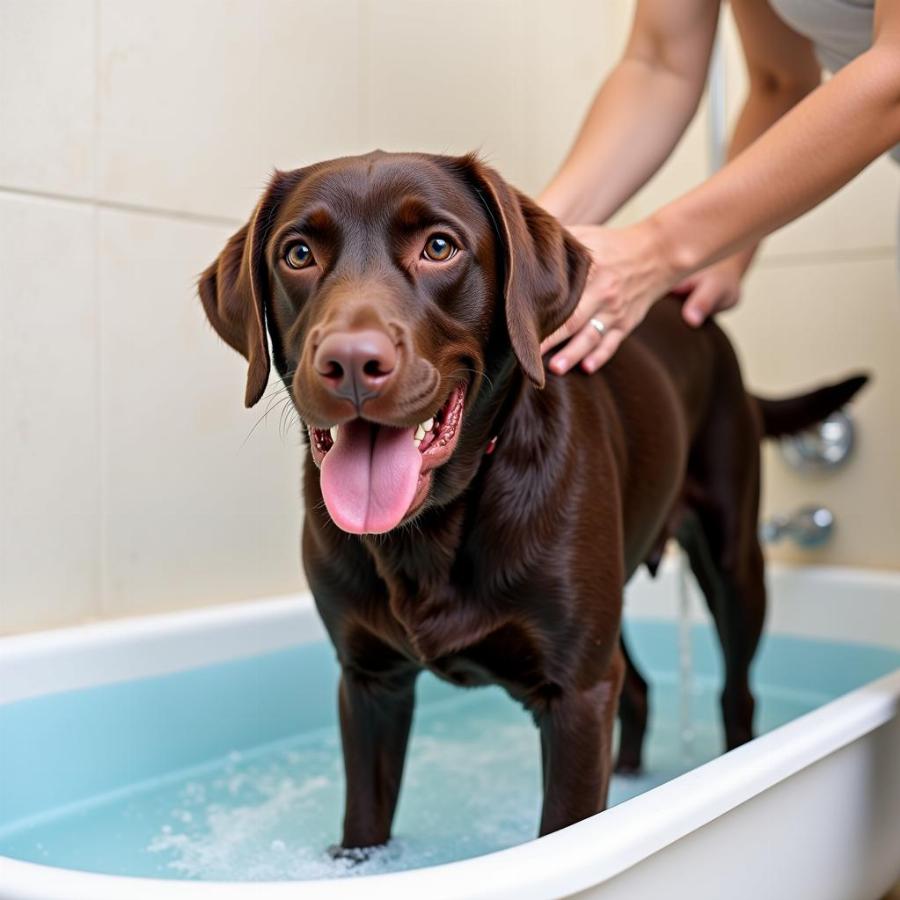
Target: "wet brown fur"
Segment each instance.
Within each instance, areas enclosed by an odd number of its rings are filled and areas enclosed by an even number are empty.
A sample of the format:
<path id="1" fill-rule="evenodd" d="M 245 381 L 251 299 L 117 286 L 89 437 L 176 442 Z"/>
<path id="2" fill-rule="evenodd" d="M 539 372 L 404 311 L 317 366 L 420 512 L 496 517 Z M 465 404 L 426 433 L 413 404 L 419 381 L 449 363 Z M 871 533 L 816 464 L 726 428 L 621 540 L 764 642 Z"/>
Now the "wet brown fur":
<path id="1" fill-rule="evenodd" d="M 339 700 L 347 789 L 342 847 L 365 848 L 388 841 L 404 764 L 417 675 L 426 669 L 459 685 L 499 684 L 530 710 L 540 731 L 544 778 L 543 835 L 603 810 L 613 766 L 612 731 L 617 709 L 623 725 L 617 763 L 623 772 L 640 769 L 648 690 L 620 641 L 623 587 L 640 563 L 654 560 L 664 539 L 677 533 L 710 604 L 726 660 L 722 707 L 728 748 L 751 739 L 754 709 L 747 674 L 764 622 L 765 590 L 757 527 L 761 406 L 745 391 L 732 346 L 716 323 L 688 329 L 675 299 L 663 299 L 599 374 L 545 375 L 538 341 L 566 319 L 579 297 L 588 267 L 587 253 L 554 220 L 476 159 L 376 153 L 276 175 L 249 223 L 235 235 L 200 281 L 200 295 L 215 330 L 250 361 L 247 405 L 260 399 L 270 370 L 265 324 L 272 338 L 275 365 L 303 420 L 324 428 L 357 414 L 321 387 L 309 360 L 318 336 L 332 328 L 383 328 L 395 341 L 403 359 L 389 390 L 366 404 L 362 413 L 377 422 L 407 426 L 424 420 L 461 380 L 468 386 L 461 436 L 453 458 L 435 473 L 428 500 L 412 521 L 385 535 L 353 537 L 335 527 L 323 505 L 317 466 L 305 458 L 303 558 L 309 584 L 342 666 Z M 425 239 L 450 219 L 460 227 L 465 258 L 435 274 L 414 261 Z M 280 264 L 280 248 L 302 219 L 321 271 L 297 277 Z M 498 435 L 495 453 L 484 453 L 492 436 Z M 834 409 L 847 391 L 823 404 Z"/>

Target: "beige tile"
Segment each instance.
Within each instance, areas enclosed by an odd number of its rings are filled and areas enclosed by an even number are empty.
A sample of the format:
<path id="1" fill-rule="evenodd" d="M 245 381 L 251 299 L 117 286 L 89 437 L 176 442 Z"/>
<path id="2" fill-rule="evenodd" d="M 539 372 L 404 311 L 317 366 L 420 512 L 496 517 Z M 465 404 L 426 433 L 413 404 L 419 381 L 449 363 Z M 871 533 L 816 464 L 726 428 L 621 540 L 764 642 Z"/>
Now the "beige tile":
<path id="1" fill-rule="evenodd" d="M 276 0 L 253 3 L 200 0 L 186 4 L 170 0 L 138 6 L 110 0 L 100 0 L 100 194 L 104 199 L 215 216 L 246 217 L 274 165 L 289 167 L 354 149 L 358 132 L 356 0 L 325 4 Z"/>
<path id="2" fill-rule="evenodd" d="M 274 166 L 287 169 L 322 160 L 366 151 L 371 148 L 362 140 L 360 75 L 360 0 L 331 0 L 327 3 L 291 0 L 265 0 L 265 27 L 260 28 L 261 82 L 258 86 L 257 100 L 258 108 L 259 164 L 264 175 Z"/>
<path id="3" fill-rule="evenodd" d="M 633 4 L 627 0 L 608 0 L 604 4 L 591 0 L 570 0 L 562 6 L 529 0 L 524 0 L 526 43 L 520 51 L 528 58 L 522 75 L 527 97 L 524 107 L 523 125 L 526 129 L 530 168 L 520 186 L 535 194 L 545 185 L 564 159 L 599 86 L 621 54 L 629 28 Z"/>
<path id="4" fill-rule="evenodd" d="M 529 58 L 523 43 L 524 27 L 521 4 L 513 0 L 461 0 L 450 7 L 413 0 L 364 0 L 363 140 L 367 145 L 388 150 L 419 150 L 438 153 L 461 153 L 477 150 L 515 185 L 530 181 L 531 151 L 527 141 L 526 119 L 531 113 L 522 77 Z"/>
<path id="5" fill-rule="evenodd" d="M 363 96 L 364 143 L 369 147 L 451 153 L 478 150 L 515 185 L 533 195 L 543 187 L 565 156 L 598 85 L 620 53 L 631 14 L 631 0 L 598 4 L 589 0 L 568 0 L 563 8 L 531 0 L 505 0 L 486 4 L 471 0 L 458 4 L 450 17 L 441 8 L 411 0 L 369 0 L 365 5 Z"/>
<path id="6" fill-rule="evenodd" d="M 95 213 L 84 206 L 0 194 L 0 382 L 4 385 L 0 405 L 0 632 L 17 631 L 79 621 L 96 615 L 99 606 L 99 446 L 96 360 L 98 340 L 97 306 L 95 301 L 93 242 Z"/>
<path id="7" fill-rule="evenodd" d="M 132 213 L 101 212 L 99 279 L 103 324 L 104 506 L 104 615 L 117 615 L 228 601 L 296 590 L 301 584 L 298 546 L 300 506 L 298 437 L 295 430 L 281 438 L 277 411 L 254 429 L 265 408 L 243 410 L 244 361 L 218 339 L 206 322 L 194 289 L 196 274 L 218 253 L 228 234 L 227 229 Z"/>
<path id="8" fill-rule="evenodd" d="M 736 340 L 750 387 L 774 395 L 788 395 L 861 369 L 871 372 L 874 380 L 851 407 L 859 428 L 858 450 L 846 468 L 828 475 L 810 476 L 793 472 L 771 447 L 765 457 L 764 514 L 791 511 L 807 502 L 825 503 L 835 512 L 837 527 L 832 543 L 819 551 L 799 551 L 788 544 L 773 551 L 772 556 L 810 562 L 900 568 L 900 370 L 896 347 L 900 334 L 900 307 L 895 260 L 887 255 L 880 259 L 850 262 L 821 262 L 814 265 L 761 265 L 749 279 L 746 297 L 737 312 L 722 319 Z"/>
<path id="9" fill-rule="evenodd" d="M 94 0 L 0 0 L 0 182 L 3 186 L 90 197 L 94 187 L 94 136 L 96 75 L 94 61 Z"/>
<path id="10" fill-rule="evenodd" d="M 100 0 L 100 79 L 99 194 L 103 199 L 192 212 L 239 216 L 248 212 L 261 182 L 255 155 L 257 136 L 253 114 L 256 92 L 252 74 L 257 63 L 257 13 L 255 4 L 201 2 L 181 4 L 172 0 L 140 5 Z"/>

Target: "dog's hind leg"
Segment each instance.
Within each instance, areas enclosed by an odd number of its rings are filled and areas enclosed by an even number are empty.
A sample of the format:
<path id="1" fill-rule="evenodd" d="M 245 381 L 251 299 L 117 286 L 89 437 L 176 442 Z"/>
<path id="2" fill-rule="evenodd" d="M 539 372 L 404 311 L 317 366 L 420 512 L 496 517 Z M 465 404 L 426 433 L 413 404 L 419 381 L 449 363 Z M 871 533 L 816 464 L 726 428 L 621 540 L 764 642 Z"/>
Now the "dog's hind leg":
<path id="1" fill-rule="evenodd" d="M 631 658 L 623 634 L 620 638 L 620 645 L 625 665 L 624 681 L 620 697 L 618 713 L 620 724 L 619 746 L 615 771 L 620 774 L 638 774 L 642 768 L 642 751 L 648 717 L 648 685 Z"/>
<path id="2" fill-rule="evenodd" d="M 678 536 L 711 610 L 722 647 L 725 671 L 725 682 L 721 699 L 726 745 L 729 750 L 753 738 L 754 701 L 749 682 L 750 667 L 762 633 L 766 604 L 763 557 L 758 538 L 759 474 L 758 436 L 755 421 L 748 409 L 731 409 L 712 419 L 717 425 L 708 429 L 693 450 L 689 466 L 689 478 L 698 488 L 698 501 L 691 503 L 696 515 L 686 517 Z"/>

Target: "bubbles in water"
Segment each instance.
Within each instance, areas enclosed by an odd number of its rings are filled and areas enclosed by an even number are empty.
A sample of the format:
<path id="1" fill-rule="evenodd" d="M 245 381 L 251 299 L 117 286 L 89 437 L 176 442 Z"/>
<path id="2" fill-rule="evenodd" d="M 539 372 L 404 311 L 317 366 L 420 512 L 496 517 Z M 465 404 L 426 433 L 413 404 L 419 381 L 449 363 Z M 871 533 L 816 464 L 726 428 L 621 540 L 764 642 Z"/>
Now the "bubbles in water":
<path id="1" fill-rule="evenodd" d="M 467 701 L 458 713 L 454 702 L 443 715 L 423 714 L 411 744 L 395 831 L 397 837 L 386 847 L 371 851 L 362 862 L 331 858 L 326 849 L 338 841 L 343 798 L 343 776 L 340 749 L 332 734 L 325 740 L 298 739 L 289 746 L 257 754 L 230 753 L 205 779 L 195 776 L 172 789 L 166 821 L 153 834 L 145 848 L 171 876 L 207 880 L 267 880 L 354 876 L 434 864 L 513 845 L 535 836 L 540 806 L 539 745 L 537 733 L 529 719 L 505 698 L 461 694 Z"/>

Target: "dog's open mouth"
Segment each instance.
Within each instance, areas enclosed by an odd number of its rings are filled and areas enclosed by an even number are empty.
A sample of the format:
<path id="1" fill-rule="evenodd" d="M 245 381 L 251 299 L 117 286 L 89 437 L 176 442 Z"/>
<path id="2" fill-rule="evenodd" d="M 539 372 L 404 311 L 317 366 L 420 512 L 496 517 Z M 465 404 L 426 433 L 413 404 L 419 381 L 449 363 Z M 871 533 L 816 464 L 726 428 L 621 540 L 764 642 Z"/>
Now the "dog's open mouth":
<path id="1" fill-rule="evenodd" d="M 334 522 L 344 531 L 358 534 L 387 532 L 396 527 L 423 503 L 428 493 L 432 470 L 443 464 L 452 454 L 459 437 L 466 387 L 457 385 L 439 411 L 416 427 L 401 428 L 376 424 L 360 417 L 330 430 L 309 427 L 312 456 L 321 470 L 320 481 L 325 504 Z"/>

